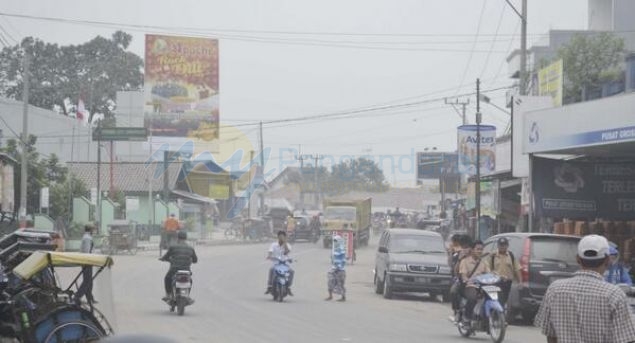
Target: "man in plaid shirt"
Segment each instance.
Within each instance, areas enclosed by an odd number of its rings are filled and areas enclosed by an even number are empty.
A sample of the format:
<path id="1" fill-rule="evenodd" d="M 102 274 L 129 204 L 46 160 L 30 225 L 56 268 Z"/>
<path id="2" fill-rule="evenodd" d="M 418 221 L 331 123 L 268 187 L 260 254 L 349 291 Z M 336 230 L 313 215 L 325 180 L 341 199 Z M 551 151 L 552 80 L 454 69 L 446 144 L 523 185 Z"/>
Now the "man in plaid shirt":
<path id="1" fill-rule="evenodd" d="M 577 260 L 582 268 L 571 278 L 555 281 L 548 288 L 535 320 L 535 325 L 541 328 L 549 343 L 622 343 L 635 342 L 635 327 L 624 292 L 616 286 L 605 282 L 603 275 L 610 261 L 609 252 L 609 244 L 605 237 L 594 235 L 590 235 L 582 238 L 579 243 Z"/>

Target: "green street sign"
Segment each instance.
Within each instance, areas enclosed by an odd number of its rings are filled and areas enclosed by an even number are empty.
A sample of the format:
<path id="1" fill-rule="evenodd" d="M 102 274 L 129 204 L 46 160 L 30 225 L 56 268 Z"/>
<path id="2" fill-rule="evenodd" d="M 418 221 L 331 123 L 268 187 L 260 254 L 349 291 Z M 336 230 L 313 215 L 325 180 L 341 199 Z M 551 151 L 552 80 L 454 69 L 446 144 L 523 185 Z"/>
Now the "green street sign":
<path id="1" fill-rule="evenodd" d="M 147 128 L 140 127 L 119 127 L 105 128 L 97 128 L 93 131 L 92 140 L 95 141 L 146 141 L 148 136 Z"/>

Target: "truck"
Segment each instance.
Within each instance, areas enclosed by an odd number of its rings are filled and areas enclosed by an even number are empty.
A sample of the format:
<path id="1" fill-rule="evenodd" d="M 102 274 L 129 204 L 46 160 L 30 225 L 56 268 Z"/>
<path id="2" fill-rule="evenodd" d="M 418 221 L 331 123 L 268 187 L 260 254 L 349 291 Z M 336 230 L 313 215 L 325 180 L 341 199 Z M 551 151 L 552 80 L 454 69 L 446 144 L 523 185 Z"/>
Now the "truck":
<path id="1" fill-rule="evenodd" d="M 324 248 L 330 248 L 332 244 L 332 236 L 335 231 L 353 231 L 353 236 L 355 247 L 368 245 L 370 237 L 372 197 L 367 199 L 349 200 L 325 200 L 323 208 L 324 220 L 321 231 Z"/>

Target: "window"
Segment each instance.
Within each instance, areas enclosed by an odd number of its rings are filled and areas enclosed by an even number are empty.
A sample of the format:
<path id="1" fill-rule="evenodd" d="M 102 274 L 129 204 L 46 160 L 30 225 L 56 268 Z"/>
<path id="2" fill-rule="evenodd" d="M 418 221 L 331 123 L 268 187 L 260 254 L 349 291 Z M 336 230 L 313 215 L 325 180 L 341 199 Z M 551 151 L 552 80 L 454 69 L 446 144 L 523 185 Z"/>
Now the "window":
<path id="1" fill-rule="evenodd" d="M 418 235 L 399 235 L 394 237 L 388 244 L 389 250 L 392 253 L 419 252 L 446 253 L 444 248 L 442 239 L 439 237 L 433 237 Z"/>
<path id="2" fill-rule="evenodd" d="M 577 245 L 578 241 L 574 239 L 556 239 L 550 238 L 546 239 L 540 238 L 532 238 L 531 260 L 554 261 L 560 261 L 576 265 Z"/>

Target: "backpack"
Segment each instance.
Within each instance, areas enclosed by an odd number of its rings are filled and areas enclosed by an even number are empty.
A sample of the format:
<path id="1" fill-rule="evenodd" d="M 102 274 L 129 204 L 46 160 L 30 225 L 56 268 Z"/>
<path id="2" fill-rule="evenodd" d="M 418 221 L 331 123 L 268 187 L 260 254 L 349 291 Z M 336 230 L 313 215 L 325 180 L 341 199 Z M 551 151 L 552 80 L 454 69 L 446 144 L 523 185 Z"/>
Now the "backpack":
<path id="1" fill-rule="evenodd" d="M 510 251 L 507 252 L 509 253 L 512 263 L 512 269 L 514 269 L 515 261 L 515 259 L 514 254 Z M 492 253 L 491 256 L 491 262 L 492 270 L 494 267 L 494 261 L 496 254 L 497 253 Z"/>

